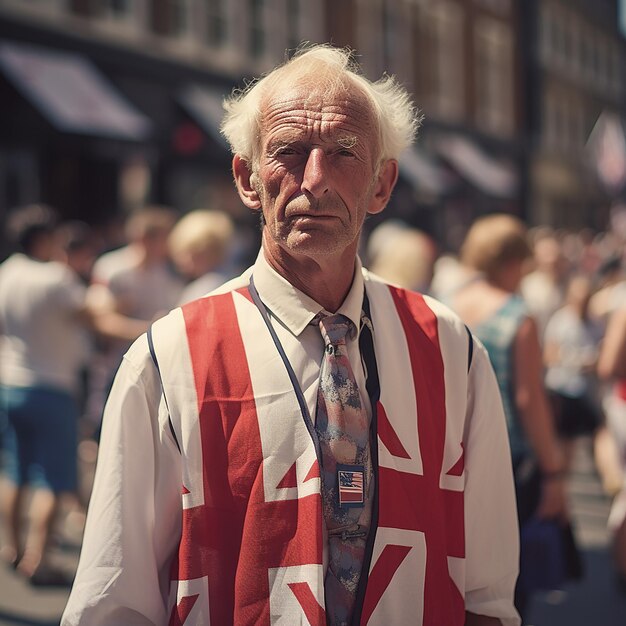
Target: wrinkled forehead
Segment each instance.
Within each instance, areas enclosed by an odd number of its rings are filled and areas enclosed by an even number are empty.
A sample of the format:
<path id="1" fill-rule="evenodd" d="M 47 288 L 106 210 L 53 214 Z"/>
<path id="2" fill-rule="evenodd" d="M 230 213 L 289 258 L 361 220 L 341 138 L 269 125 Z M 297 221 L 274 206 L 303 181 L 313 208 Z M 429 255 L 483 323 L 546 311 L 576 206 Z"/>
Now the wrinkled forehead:
<path id="1" fill-rule="evenodd" d="M 268 93 L 261 103 L 260 112 L 260 142 L 263 147 L 268 139 L 283 136 L 287 140 L 299 137 L 307 137 L 330 141 L 338 139 L 353 137 L 358 142 L 368 142 L 374 149 L 377 145 L 378 128 L 371 101 L 368 96 L 354 85 L 341 83 L 332 86 L 304 83 Z"/>

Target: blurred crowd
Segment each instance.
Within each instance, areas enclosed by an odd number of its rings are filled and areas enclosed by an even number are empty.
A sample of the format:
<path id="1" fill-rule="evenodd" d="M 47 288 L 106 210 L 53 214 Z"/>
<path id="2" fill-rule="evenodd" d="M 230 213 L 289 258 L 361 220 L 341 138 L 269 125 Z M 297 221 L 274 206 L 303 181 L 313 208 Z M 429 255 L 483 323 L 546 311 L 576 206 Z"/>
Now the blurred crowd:
<path id="1" fill-rule="evenodd" d="M 206 294 L 239 273 L 236 229 L 225 212 L 198 209 L 182 216 L 167 207 L 149 206 L 127 217 L 122 242 L 114 249 L 85 223 L 60 222 L 53 208 L 37 205 L 14 210 L 6 226 L 15 251 L 0 265 L 0 434 L 3 475 L 0 503 L 3 525 L 1 557 L 34 584 L 59 584 L 64 576 L 47 561 L 48 546 L 62 494 L 73 494 L 70 509 L 81 515 L 89 498 L 89 474 L 77 470 L 95 459 L 102 411 L 116 369 L 129 344 L 169 309 Z M 430 235 L 391 219 L 381 224 L 363 242 L 361 255 L 369 269 L 392 283 L 435 297 L 454 309 L 489 353 L 500 388 L 507 419 L 521 526 L 535 519 L 557 519 L 567 525 L 569 516 L 565 485 L 574 443 L 582 436 L 593 445 L 594 460 L 605 490 L 614 500 L 609 522 L 614 539 L 615 573 L 626 587 L 626 280 L 623 239 L 615 233 L 567 232 L 544 228 L 529 229 L 517 218 L 501 214 L 482 217 L 471 226 L 458 255 L 443 253 Z M 533 587 L 519 583 L 515 602 L 523 614 Z"/>
<path id="2" fill-rule="evenodd" d="M 47 561 L 48 548 L 60 504 L 72 493 L 72 501 L 64 507 L 82 516 L 89 496 L 91 476 L 88 471 L 96 457 L 102 411 L 118 365 L 131 343 L 155 320 L 173 308 L 210 291 L 234 275 L 235 232 L 230 217 L 221 211 L 195 210 L 178 219 L 177 212 L 162 206 L 149 206 L 130 215 L 124 226 L 123 245 L 107 252 L 105 241 L 84 222 L 60 222 L 57 213 L 49 206 L 31 205 L 12 211 L 7 222 L 7 236 L 15 250 L 0 266 L 0 435 L 3 477 L 0 502 L 3 524 L 1 557 L 34 585 L 65 584 L 67 575 Z"/>
<path id="3" fill-rule="evenodd" d="M 538 523 L 555 520 L 571 533 L 570 516 L 565 487 L 576 441 L 590 442 L 595 464 L 605 492 L 614 499 L 609 521 L 617 583 L 626 591 L 626 275 L 624 268 L 624 240 L 614 233 L 566 232 L 541 227 L 528 230 L 522 221 L 509 215 L 499 214 L 479 218 L 470 228 L 458 255 L 438 254 L 436 242 L 424 233 L 395 223 L 386 223 L 373 232 L 368 245 L 370 267 L 387 280 L 432 295 L 455 310 L 487 350 L 499 385 L 508 425 L 522 542 L 520 576 L 516 591 L 516 606 L 524 618 L 531 594 L 542 587 L 537 578 L 542 576 L 530 553 L 530 537 L 536 538 Z M 574 578 L 580 571 L 568 572 Z"/>

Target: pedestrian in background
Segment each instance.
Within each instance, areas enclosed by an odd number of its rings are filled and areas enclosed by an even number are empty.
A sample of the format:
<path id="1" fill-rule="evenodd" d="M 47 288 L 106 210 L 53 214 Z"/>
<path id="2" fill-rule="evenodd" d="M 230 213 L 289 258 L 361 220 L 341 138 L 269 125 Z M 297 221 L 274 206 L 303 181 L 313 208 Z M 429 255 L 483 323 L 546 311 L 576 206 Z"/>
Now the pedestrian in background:
<path id="1" fill-rule="evenodd" d="M 176 303 L 182 290 L 183 283 L 173 270 L 170 260 L 168 246 L 168 238 L 177 218 L 176 212 L 167 207 L 157 206 L 150 206 L 137 211 L 129 216 L 126 227 L 127 238 L 129 242 L 126 246 L 103 255 L 96 261 L 93 271 L 92 282 L 97 285 L 103 285 L 113 299 L 115 309 L 126 316 L 140 320 L 151 321 L 158 315 L 169 311 Z"/>
<path id="2" fill-rule="evenodd" d="M 138 210 L 129 216 L 126 222 L 125 231 L 128 243 L 122 247 L 104 254 L 97 259 L 94 265 L 88 297 L 93 306 L 111 309 L 118 314 L 120 323 L 124 324 L 124 339 L 107 339 L 99 341 L 97 353 L 91 363 L 88 414 L 98 435 L 105 399 L 123 355 L 133 340 L 146 330 L 150 323 L 174 307 L 180 298 L 184 284 L 173 268 L 169 255 L 168 238 L 178 216 L 171 208 L 160 206 L 149 206 Z"/>
<path id="3" fill-rule="evenodd" d="M 390 283 L 425 294 L 429 294 L 434 268 L 434 264 L 437 257 L 437 247 L 433 239 L 425 233 L 417 229 L 404 226 L 386 233 L 386 224 L 384 223 L 371 232 L 370 241 L 380 233 L 384 239 L 376 245 L 374 252 L 370 257 L 370 265 L 371 271 Z"/>
<path id="4" fill-rule="evenodd" d="M 545 384 L 549 391 L 557 429 L 565 456 L 566 470 L 570 467 L 574 444 L 580 436 L 594 436 L 604 422 L 598 390 L 596 368 L 600 344 L 603 334 L 601 323 L 589 316 L 589 304 L 592 293 L 591 280 L 583 275 L 575 275 L 570 278 L 566 293 L 565 305 L 554 313 L 547 324 L 544 336 L 544 359 L 546 366 Z"/>
<path id="5" fill-rule="evenodd" d="M 74 492 L 77 485 L 76 457 L 78 413 L 75 398 L 79 383 L 79 373 L 86 360 L 84 329 L 86 319 L 85 288 L 77 275 L 66 265 L 51 261 L 56 252 L 55 243 L 56 213 L 47 206 L 33 205 L 16 210 L 9 216 L 8 231 L 19 250 L 0 266 L 0 400 L 7 419 L 2 437 L 4 481 L 0 498 L 5 525 L 5 543 L 2 549 L 3 559 L 12 564 L 33 584 L 56 584 L 64 581 L 64 575 L 47 562 L 48 540 L 61 494 Z M 34 489 L 25 534 L 23 523 L 25 489 L 28 485 Z"/>
<path id="6" fill-rule="evenodd" d="M 185 277 L 188 281 L 177 303 L 182 305 L 209 293 L 233 277 L 224 271 L 224 266 L 232 251 L 234 228 L 231 218 L 225 212 L 214 210 L 197 210 L 186 214 L 177 222 L 170 235 L 168 244 L 172 259 L 181 276 Z"/>
<path id="7" fill-rule="evenodd" d="M 461 262 L 474 273 L 473 279 L 465 282 L 448 301 L 486 348 L 495 371 L 506 415 L 514 472 L 520 527 L 533 518 L 564 520 L 567 516 L 565 487 L 564 458 L 556 435 L 554 422 L 543 381 L 543 359 L 536 325 L 519 293 L 525 265 L 531 253 L 524 224 L 518 219 L 508 215 L 496 214 L 478 219 L 469 230 L 461 250 Z M 529 598 L 519 583 L 516 594 L 516 606 L 524 619 Z"/>
<path id="8" fill-rule="evenodd" d="M 519 288 L 530 313 L 534 318 L 539 338 L 542 342 L 545 329 L 550 317 L 564 304 L 569 268 L 567 260 L 563 253 L 562 244 L 558 237 L 548 229 L 543 229 L 536 233 L 532 247 L 532 254 L 528 257 L 532 262 L 533 268 L 531 272 L 523 276 Z"/>

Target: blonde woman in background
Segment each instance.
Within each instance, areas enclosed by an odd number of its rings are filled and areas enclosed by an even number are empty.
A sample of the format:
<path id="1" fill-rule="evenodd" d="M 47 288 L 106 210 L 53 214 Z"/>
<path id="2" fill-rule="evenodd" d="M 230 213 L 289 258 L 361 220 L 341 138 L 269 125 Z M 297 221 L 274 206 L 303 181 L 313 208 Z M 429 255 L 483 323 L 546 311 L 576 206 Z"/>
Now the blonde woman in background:
<path id="1" fill-rule="evenodd" d="M 225 212 L 214 210 L 195 210 L 182 217 L 175 226 L 169 238 L 169 247 L 171 256 L 179 272 L 191 281 L 183 290 L 179 303 L 181 305 L 205 295 L 232 277 L 219 270 L 228 257 L 233 240 L 234 230 L 231 218 Z"/>
<path id="2" fill-rule="evenodd" d="M 515 477 L 520 525 L 532 518 L 567 518 L 564 477 L 564 460 L 556 435 L 549 403 L 543 384 L 543 364 L 537 326 L 518 293 L 525 263 L 531 253 L 524 224 L 510 215 L 492 215 L 477 220 L 468 233 L 461 251 L 461 262 L 474 273 L 473 279 L 465 282 L 452 296 L 449 302 L 487 349 L 496 374 L 506 415 Z M 523 618 L 528 598 L 519 585 L 515 604 Z"/>
<path id="3" fill-rule="evenodd" d="M 386 238 L 376 246 L 375 253 L 371 255 L 371 268 L 373 272 L 385 280 L 404 288 L 429 294 L 433 273 L 434 263 L 437 256 L 437 246 L 430 236 L 419 230 L 408 227 L 399 227 L 386 234 L 383 230 L 387 225 L 383 224 L 373 231 L 370 239 L 375 238 L 377 231 Z"/>

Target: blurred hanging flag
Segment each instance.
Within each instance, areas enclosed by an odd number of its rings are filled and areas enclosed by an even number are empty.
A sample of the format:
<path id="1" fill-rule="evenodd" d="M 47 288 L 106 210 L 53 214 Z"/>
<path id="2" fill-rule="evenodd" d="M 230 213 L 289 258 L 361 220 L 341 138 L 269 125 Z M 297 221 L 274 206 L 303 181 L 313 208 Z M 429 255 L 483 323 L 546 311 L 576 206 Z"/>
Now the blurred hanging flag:
<path id="1" fill-rule="evenodd" d="M 617 114 L 604 111 L 599 117 L 588 139 L 587 148 L 592 164 L 596 171 L 600 180 L 608 192 L 613 195 L 619 194 L 626 186 L 626 138 L 622 121 Z"/>

